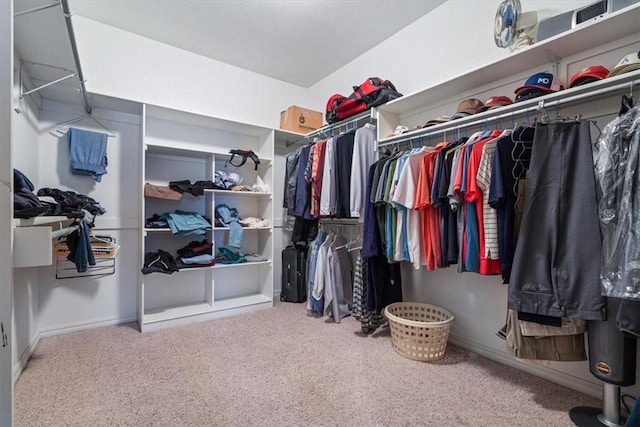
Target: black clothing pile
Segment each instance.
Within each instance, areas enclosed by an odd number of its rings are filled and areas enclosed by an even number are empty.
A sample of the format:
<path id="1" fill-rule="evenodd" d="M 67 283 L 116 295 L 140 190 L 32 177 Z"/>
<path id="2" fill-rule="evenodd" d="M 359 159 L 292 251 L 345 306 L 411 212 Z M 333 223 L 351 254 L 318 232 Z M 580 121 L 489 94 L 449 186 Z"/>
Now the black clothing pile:
<path id="1" fill-rule="evenodd" d="M 163 250 L 159 250 L 156 252 L 149 252 L 145 254 L 144 266 L 141 270 L 143 274 L 147 274 L 157 272 L 168 274 L 179 271 L 175 261 L 171 254 Z"/>
<path id="2" fill-rule="evenodd" d="M 64 215 L 70 213 L 78 212 L 84 210 L 88 212 L 92 215 L 101 215 L 106 213 L 106 209 L 99 204 L 100 203 L 88 196 L 70 191 L 65 191 L 53 188 L 40 188 L 37 193 L 38 196 L 48 196 L 53 198 L 59 205 L 59 212 Z"/>
<path id="3" fill-rule="evenodd" d="M 169 188 L 181 194 L 186 193 L 190 194 L 194 196 L 199 196 L 203 195 L 205 189 L 212 189 L 216 188 L 214 184 L 211 180 L 201 180 L 197 181 L 192 184 L 189 180 L 183 180 L 179 181 L 170 181 Z"/>
<path id="4" fill-rule="evenodd" d="M 48 206 L 44 205 L 33 192 L 34 188 L 32 183 L 23 173 L 14 168 L 14 218 L 30 218 L 42 215 L 46 213 L 50 210 Z"/>
<path id="5" fill-rule="evenodd" d="M 205 239 L 201 242 L 197 241 L 193 241 L 183 248 L 177 250 L 178 256 L 176 263 L 179 269 L 211 266 L 215 265 L 215 257 L 213 257 L 213 244 Z"/>

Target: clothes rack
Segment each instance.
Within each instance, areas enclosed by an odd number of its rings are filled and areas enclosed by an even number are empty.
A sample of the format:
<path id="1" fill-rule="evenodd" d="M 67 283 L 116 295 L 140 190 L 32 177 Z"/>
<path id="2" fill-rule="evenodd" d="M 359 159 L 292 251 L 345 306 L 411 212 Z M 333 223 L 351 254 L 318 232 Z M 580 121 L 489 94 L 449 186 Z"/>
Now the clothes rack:
<path id="1" fill-rule="evenodd" d="M 586 99 L 628 89 L 632 91 L 634 85 L 640 84 L 640 79 L 630 80 L 623 75 L 618 78 L 612 78 L 613 82 L 602 81 L 600 89 L 590 90 L 586 89 L 572 96 L 564 97 L 563 91 L 553 93 L 545 96 L 546 100 L 533 100 L 521 102 L 527 107 L 517 109 L 518 103 L 500 108 L 506 111 L 498 115 L 491 114 L 491 110 L 464 118 L 436 125 L 411 132 L 396 138 L 390 138 L 384 142 L 378 144 L 378 148 L 405 143 L 413 143 L 416 139 L 419 143 L 423 139 L 453 131 L 466 129 L 473 126 L 488 125 L 489 121 L 511 118 L 536 112 L 541 113 L 548 118 L 544 108 L 555 107 L 575 103 Z M 627 80 L 622 83 L 615 83 L 621 80 Z"/>

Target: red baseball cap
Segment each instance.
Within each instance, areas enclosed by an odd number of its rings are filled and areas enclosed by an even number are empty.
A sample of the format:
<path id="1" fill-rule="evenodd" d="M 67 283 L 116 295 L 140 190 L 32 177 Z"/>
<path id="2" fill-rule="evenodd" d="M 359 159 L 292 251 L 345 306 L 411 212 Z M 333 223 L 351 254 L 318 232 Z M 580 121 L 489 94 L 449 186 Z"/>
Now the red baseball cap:
<path id="1" fill-rule="evenodd" d="M 513 104 L 513 101 L 509 97 L 505 96 L 496 96 L 488 98 L 484 105 L 479 108 L 475 111 L 475 114 L 491 109 L 498 108 L 504 106 Z"/>
<path id="2" fill-rule="evenodd" d="M 595 65 L 586 68 L 578 72 L 572 76 L 569 82 L 569 88 L 586 84 L 599 80 L 606 78 L 609 73 L 609 70 L 603 66 L 599 65 Z"/>

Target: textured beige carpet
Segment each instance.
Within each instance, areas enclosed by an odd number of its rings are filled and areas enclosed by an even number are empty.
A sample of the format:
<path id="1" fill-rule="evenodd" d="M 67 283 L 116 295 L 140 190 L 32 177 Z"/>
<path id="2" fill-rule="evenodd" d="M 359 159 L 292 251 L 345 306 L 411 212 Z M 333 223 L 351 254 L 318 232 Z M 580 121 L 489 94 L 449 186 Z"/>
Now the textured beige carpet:
<path id="1" fill-rule="evenodd" d="M 574 406 L 601 406 L 597 400 L 452 346 L 443 360 L 433 363 L 415 362 L 393 352 L 387 327 L 368 337 L 359 334 L 359 323 L 348 317 L 340 324 L 306 316 L 303 305 L 279 303 L 273 309 L 140 335 L 134 324 L 106 327 L 42 340 L 16 385 L 16 426 L 439 426 L 573 426 L 567 412 Z"/>

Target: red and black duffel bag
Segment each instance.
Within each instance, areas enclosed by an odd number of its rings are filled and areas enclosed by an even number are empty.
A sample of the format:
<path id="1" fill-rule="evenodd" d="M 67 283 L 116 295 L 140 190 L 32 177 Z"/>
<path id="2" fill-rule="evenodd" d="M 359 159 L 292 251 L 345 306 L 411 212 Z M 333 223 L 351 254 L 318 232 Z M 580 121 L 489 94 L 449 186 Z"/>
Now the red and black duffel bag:
<path id="1" fill-rule="evenodd" d="M 371 77 L 359 86 L 354 86 L 352 94 L 348 97 L 339 94 L 335 94 L 330 97 L 327 103 L 326 110 L 326 117 L 327 123 L 332 124 L 348 118 L 370 108 L 381 105 L 391 100 L 402 96 L 390 81 L 375 77 Z"/>

